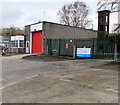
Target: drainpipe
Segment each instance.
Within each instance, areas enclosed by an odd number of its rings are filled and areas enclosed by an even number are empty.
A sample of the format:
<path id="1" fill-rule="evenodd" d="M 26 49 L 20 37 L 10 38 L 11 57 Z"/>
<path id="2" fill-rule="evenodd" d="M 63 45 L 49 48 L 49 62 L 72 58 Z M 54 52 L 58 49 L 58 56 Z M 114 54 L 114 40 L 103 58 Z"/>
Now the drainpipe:
<path id="1" fill-rule="evenodd" d="M 49 50 L 48 43 L 48 39 L 46 37 L 46 42 L 47 52 L 47 56 L 49 54 Z"/>

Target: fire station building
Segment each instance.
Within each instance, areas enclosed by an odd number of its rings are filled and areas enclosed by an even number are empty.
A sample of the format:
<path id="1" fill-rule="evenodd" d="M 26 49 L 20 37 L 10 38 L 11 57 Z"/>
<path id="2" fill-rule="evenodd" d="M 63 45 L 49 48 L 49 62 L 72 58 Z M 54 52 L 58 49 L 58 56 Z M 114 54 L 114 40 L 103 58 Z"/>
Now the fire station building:
<path id="1" fill-rule="evenodd" d="M 28 25 L 25 26 L 25 31 L 26 39 L 25 37 L 26 42 L 25 47 L 26 53 L 38 53 L 51 54 L 56 51 L 58 55 L 65 55 L 70 53 L 71 56 L 74 52 L 74 45 L 76 50 L 77 47 L 91 47 L 90 44 L 92 41 L 93 40 L 89 41 L 87 45 L 86 44 L 82 45 L 85 42 L 82 40 L 91 39 L 97 38 L 97 31 L 92 30 L 88 29 L 84 29 L 70 26 L 54 23 L 43 21 L 44 22 L 40 22 Z M 78 42 L 76 41 L 79 40 Z M 80 41 L 81 39 L 81 43 Z"/>

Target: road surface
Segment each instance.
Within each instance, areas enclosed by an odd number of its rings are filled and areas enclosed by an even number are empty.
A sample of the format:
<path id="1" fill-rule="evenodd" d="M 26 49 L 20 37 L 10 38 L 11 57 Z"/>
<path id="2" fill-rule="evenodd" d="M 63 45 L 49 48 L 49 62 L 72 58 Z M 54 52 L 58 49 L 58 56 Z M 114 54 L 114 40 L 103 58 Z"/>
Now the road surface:
<path id="1" fill-rule="evenodd" d="M 70 70 L 76 70 L 81 68 L 82 70 L 82 68 L 96 65 L 100 65 L 106 62 L 94 60 L 93 61 L 91 60 L 71 60 L 61 61 L 55 62 L 57 61 L 49 62 L 45 62 L 33 61 L 25 60 L 21 59 L 21 58 L 26 55 L 16 55 L 18 56 L 2 57 L 2 87 L 6 87 L 8 85 L 23 79 L 28 78 L 32 76 L 33 76 L 44 73 L 48 73 L 53 71 Z"/>
<path id="2" fill-rule="evenodd" d="M 54 61 L 50 62 L 46 61 L 39 60 L 41 61 L 33 61 L 20 59 L 20 58 L 25 55 L 18 55 L 20 56 L 3 57 L 2 62 L 2 79 L 3 85 L 1 89 L 2 91 L 2 99 L 0 99 L 1 100 L 5 103 L 29 103 L 27 102 L 34 103 L 41 103 L 39 102 L 45 103 L 49 102 L 50 103 L 64 102 L 65 103 L 71 102 L 72 103 L 78 102 L 79 103 L 111 103 L 117 103 L 118 101 L 118 69 L 116 64 L 116 66 L 112 65 L 108 65 L 98 66 L 106 63 L 108 62 L 101 60 L 93 60 L 89 59 L 85 60 L 72 60 Z"/>

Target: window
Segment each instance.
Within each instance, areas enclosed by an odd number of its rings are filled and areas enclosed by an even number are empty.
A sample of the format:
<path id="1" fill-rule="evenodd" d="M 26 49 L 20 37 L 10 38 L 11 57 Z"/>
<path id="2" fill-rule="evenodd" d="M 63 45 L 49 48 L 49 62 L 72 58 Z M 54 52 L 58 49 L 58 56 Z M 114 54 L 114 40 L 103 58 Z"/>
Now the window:
<path id="1" fill-rule="evenodd" d="M 105 31 L 108 32 L 108 27 L 107 25 Z"/>
<path id="2" fill-rule="evenodd" d="M 19 47 L 24 47 L 24 40 L 20 40 L 19 43 Z"/>
<path id="3" fill-rule="evenodd" d="M 12 42 L 11 40 L 11 47 L 18 47 L 18 41 L 17 40 L 13 40 Z"/>
<path id="4" fill-rule="evenodd" d="M 108 16 L 106 16 L 106 22 L 108 22 Z"/>
<path id="5" fill-rule="evenodd" d="M 16 48 L 24 48 L 24 40 L 15 40 L 11 41 L 11 47 Z"/>

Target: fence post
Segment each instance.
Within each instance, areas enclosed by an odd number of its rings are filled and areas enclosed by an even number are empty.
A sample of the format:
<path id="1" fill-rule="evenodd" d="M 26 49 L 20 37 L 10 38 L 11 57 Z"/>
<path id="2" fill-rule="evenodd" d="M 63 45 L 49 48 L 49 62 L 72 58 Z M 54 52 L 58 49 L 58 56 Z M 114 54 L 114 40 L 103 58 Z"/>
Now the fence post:
<path id="1" fill-rule="evenodd" d="M 92 47 L 93 47 L 92 51 L 91 55 L 92 53 L 92 58 L 94 58 L 95 48 L 94 43 L 95 45 L 94 41 L 95 41 L 93 37 Z"/>
<path id="2" fill-rule="evenodd" d="M 59 51 L 58 52 L 60 57 L 60 47 L 61 39 L 59 39 Z"/>
<path id="3" fill-rule="evenodd" d="M 76 39 L 73 39 L 73 58 L 75 58 L 76 48 Z"/>
<path id="4" fill-rule="evenodd" d="M 114 58 L 115 62 L 117 59 L 117 44 L 115 42 L 115 47 Z"/>
<path id="5" fill-rule="evenodd" d="M 46 41 L 47 49 L 47 56 L 49 54 L 49 50 L 48 43 L 48 39 L 46 37 Z"/>
<path id="6" fill-rule="evenodd" d="M 117 40 L 115 35 L 115 45 L 114 58 L 115 62 L 117 59 Z"/>

